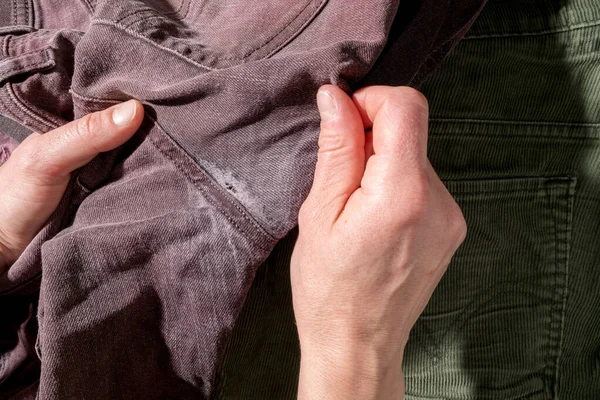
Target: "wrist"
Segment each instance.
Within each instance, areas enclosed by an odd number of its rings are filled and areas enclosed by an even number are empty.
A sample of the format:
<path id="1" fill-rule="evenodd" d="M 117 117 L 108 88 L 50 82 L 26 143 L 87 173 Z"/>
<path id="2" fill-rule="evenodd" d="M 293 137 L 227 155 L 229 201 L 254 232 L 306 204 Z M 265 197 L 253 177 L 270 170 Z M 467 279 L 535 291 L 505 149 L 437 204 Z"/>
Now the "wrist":
<path id="1" fill-rule="evenodd" d="M 381 348 L 358 342 L 339 342 L 327 347 L 322 342 L 317 347 L 305 343 L 301 344 L 301 356 L 300 377 L 298 395 L 298 400 L 325 399 L 329 400 L 344 399 L 379 400 L 404 399 L 404 381 L 401 368 L 403 349 Z"/>

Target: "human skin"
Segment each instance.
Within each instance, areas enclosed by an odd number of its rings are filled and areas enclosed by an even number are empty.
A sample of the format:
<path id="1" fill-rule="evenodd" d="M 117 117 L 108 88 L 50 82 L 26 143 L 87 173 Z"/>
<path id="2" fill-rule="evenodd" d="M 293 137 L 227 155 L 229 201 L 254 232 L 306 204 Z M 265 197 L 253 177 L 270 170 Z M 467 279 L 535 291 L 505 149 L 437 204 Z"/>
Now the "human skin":
<path id="1" fill-rule="evenodd" d="M 312 189 L 299 213 L 299 236 L 291 261 L 293 301 L 301 347 L 301 365 L 298 398 L 302 400 L 317 399 L 398 399 L 404 396 L 404 383 L 401 368 L 403 352 L 411 328 L 422 311 L 456 250 L 467 233 L 462 213 L 435 173 L 426 156 L 428 107 L 423 95 L 410 88 L 370 87 L 358 91 L 351 98 L 335 86 L 325 85 L 319 92 L 317 99 L 322 118 L 318 157 Z M 138 101 L 132 100 L 86 116 L 43 135 L 34 133 L 20 144 L 0 170 L 0 266 L 0 273 L 17 259 L 54 211 L 63 195 L 72 172 L 102 152 L 114 149 L 132 137 L 143 120 L 143 107 Z"/>
<path id="2" fill-rule="evenodd" d="M 466 225 L 460 209 L 435 173 L 427 157 L 428 104 L 422 94 L 410 88 L 374 86 L 358 90 L 351 98 L 338 88 L 329 85 L 321 88 L 317 96 L 321 117 L 318 158 L 313 186 L 299 213 L 299 234 L 291 262 L 291 278 L 294 308 L 301 347 L 301 362 L 298 399 L 361 399 L 403 399 L 404 381 L 401 368 L 404 349 L 411 329 L 421 313 L 466 234 Z"/>
<path id="3" fill-rule="evenodd" d="M 127 141 L 134 134 L 141 124 L 144 112 L 142 104 L 134 99 L 101 111 L 92 113 L 44 134 L 34 133 L 29 136 L 16 148 L 11 156 L 0 168 L 0 247 L 0 273 L 16 260 L 39 231 L 59 204 L 69 181 L 72 172 L 90 161 L 101 152 L 112 150 Z"/>

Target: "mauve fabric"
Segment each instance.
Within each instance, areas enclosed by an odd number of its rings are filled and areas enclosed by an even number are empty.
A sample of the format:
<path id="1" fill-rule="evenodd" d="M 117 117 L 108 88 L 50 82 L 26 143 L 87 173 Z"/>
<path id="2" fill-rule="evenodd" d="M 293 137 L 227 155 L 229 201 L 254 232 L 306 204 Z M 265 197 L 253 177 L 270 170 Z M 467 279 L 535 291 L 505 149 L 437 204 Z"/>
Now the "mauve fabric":
<path id="1" fill-rule="evenodd" d="M 134 138 L 115 151 L 102 154 L 75 174 L 59 207 L 33 242 L 0 280 L 0 298 L 36 296 L 27 310 L 37 309 L 39 329 L 35 349 L 42 363 L 37 396 L 42 399 L 207 398 L 212 395 L 216 367 L 258 265 L 265 260 L 278 240 L 296 225 L 297 212 L 310 186 L 316 155 L 319 119 L 314 98 L 319 85 L 330 82 L 347 90 L 366 84 L 409 84 L 416 86 L 466 32 L 485 0 L 407 1 L 398 6 L 397 0 L 287 0 L 253 1 L 127 0 L 43 1 L 17 0 L 1 3 L 0 112 L 34 131 L 45 132 L 81 116 L 133 97 L 145 103 L 146 119 Z M 29 382 L 20 397 L 35 396 L 35 382 Z M 7 363 L 20 368 L 25 361 Z M 31 348 L 27 342 L 13 347 Z"/>
<path id="2" fill-rule="evenodd" d="M 18 143 L 13 139 L 5 134 L 0 132 L 0 165 L 4 164 L 4 163 L 10 156 L 13 150 L 17 147 Z"/>

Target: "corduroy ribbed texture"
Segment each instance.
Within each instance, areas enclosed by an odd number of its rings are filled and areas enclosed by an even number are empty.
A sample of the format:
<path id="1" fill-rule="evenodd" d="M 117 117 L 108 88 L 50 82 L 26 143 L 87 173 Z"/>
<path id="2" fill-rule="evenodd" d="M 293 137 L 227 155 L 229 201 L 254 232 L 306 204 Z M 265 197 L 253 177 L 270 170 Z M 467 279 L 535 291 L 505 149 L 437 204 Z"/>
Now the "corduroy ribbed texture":
<path id="1" fill-rule="evenodd" d="M 404 366 L 408 399 L 542 399 L 585 400 L 600 399 L 600 4 L 594 0 L 491 0 L 466 37 L 423 88 L 431 107 L 429 157 L 437 171 L 463 209 L 469 229 L 468 236 L 411 335 Z M 298 370 L 298 351 L 289 290 L 289 256 L 292 239 L 287 239 L 257 280 L 236 327 L 221 374 L 220 399 L 295 399 Z"/>

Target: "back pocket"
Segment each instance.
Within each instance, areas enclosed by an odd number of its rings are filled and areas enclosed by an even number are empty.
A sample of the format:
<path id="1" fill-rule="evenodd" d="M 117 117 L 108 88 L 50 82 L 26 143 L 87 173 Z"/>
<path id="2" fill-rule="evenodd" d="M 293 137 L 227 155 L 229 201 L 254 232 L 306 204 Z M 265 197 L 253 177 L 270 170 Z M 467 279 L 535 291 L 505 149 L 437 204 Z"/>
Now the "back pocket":
<path id="1" fill-rule="evenodd" d="M 408 399 L 554 399 L 555 375 L 559 356 L 564 307 L 568 290 L 567 279 L 572 206 L 575 182 L 573 178 L 555 178 L 530 178 L 444 182 L 463 211 L 468 227 L 467 238 L 456 254 L 434 295 L 412 331 L 405 355 L 404 368 Z"/>

